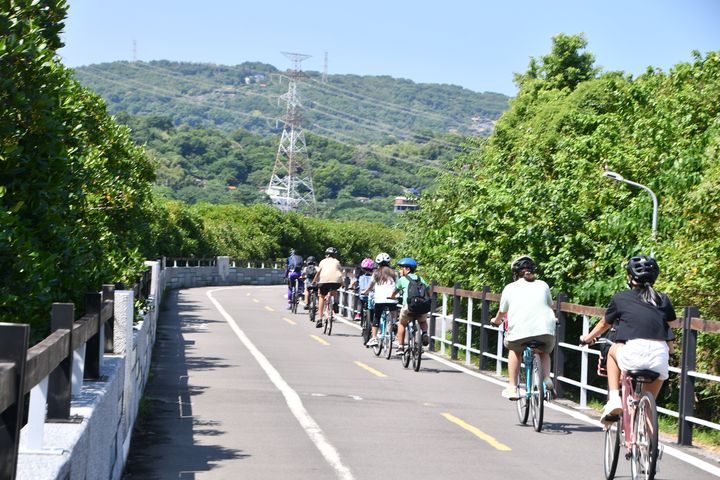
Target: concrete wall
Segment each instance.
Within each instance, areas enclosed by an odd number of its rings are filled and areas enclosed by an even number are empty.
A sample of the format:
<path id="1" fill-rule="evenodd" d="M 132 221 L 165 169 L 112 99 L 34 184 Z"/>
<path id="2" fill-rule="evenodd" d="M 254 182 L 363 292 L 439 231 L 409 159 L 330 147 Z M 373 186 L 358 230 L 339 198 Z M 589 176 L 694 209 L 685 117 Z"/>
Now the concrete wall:
<path id="1" fill-rule="evenodd" d="M 79 395 L 73 395 L 71 406 L 71 423 L 44 423 L 43 447 L 40 451 L 27 449 L 28 432 L 24 428 L 21 435 L 17 474 L 19 480 L 53 480 L 120 479 L 128 455 L 131 435 L 143 390 L 148 378 L 153 345 L 155 340 L 160 302 L 165 282 L 165 272 L 160 270 L 158 262 L 149 262 L 153 271 L 151 293 L 148 311 L 144 313 L 142 321 L 133 325 L 132 292 L 116 292 L 116 330 L 120 323 L 118 308 L 122 308 L 123 293 L 127 293 L 125 304 L 129 302 L 128 334 L 132 341 L 126 338 L 122 341 L 124 352 L 104 356 L 100 371 L 102 377 L 97 381 L 84 381 Z"/>
<path id="2" fill-rule="evenodd" d="M 164 270 L 167 276 L 166 280 L 168 289 L 174 289 L 213 286 L 236 285 L 279 285 L 285 283 L 284 274 L 284 268 L 246 268 L 238 266 L 232 266 L 229 261 L 229 257 L 217 257 L 216 265 L 212 266 L 190 267 L 179 267 L 167 266 Z"/>

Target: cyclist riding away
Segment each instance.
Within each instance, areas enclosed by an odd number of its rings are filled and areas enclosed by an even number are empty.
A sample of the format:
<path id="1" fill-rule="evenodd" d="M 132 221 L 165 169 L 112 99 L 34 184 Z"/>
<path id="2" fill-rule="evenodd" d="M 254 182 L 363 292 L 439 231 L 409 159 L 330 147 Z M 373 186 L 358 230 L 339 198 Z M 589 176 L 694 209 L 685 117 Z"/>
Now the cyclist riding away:
<path id="1" fill-rule="evenodd" d="M 357 290 L 359 303 L 355 320 L 360 320 L 364 314 L 368 304 L 368 295 L 362 294 L 366 290 L 372 279 L 372 272 L 375 267 L 374 261 L 370 258 L 364 258 L 360 264 L 361 272 L 357 277 L 351 288 L 355 288 Z"/>
<path id="2" fill-rule="evenodd" d="M 402 306 L 400 311 L 397 338 L 399 346 L 398 351 L 403 352 L 405 348 L 405 333 L 408 322 L 416 318 L 422 332 L 422 342 L 424 346 L 429 345 L 427 315 L 430 310 L 430 305 L 429 288 L 427 282 L 419 276 L 414 273 L 417 267 L 417 262 L 412 258 L 407 257 L 400 260 L 397 265 L 398 265 L 401 276 L 396 285 L 396 293 L 402 293 Z"/>
<path id="3" fill-rule="evenodd" d="M 301 273 L 303 265 L 303 260 L 302 256 L 296 254 L 295 250 L 291 248 L 289 257 L 287 258 L 285 274 L 285 278 L 287 278 L 288 286 L 288 304 L 287 308 L 288 310 L 292 309 L 292 293 L 295 286 L 295 281 L 297 280 L 298 296 L 304 288 L 301 278 Z"/>
<path id="4" fill-rule="evenodd" d="M 525 344 L 533 340 L 543 343 L 540 347 L 544 382 L 546 389 L 553 390 L 553 383 L 549 376 L 551 360 L 550 355 L 555 345 L 556 318 L 553 309 L 553 303 L 549 287 L 544 281 L 537 279 L 535 273 L 536 265 L 529 256 L 521 256 L 511 263 L 513 282 L 507 285 L 502 291 L 499 309 L 496 317 L 490 322 L 498 326 L 506 319 L 506 332 L 503 343 L 509 351 L 508 364 L 509 386 L 502 392 L 502 396 L 511 400 L 518 400 L 520 396 L 517 384 L 518 372 Z"/>
<path id="5" fill-rule="evenodd" d="M 374 291 L 374 307 L 371 337 L 366 344 L 366 346 L 373 346 L 378 344 L 377 333 L 382 315 L 383 310 L 387 307 L 390 311 L 392 316 L 397 308 L 397 299 L 393 298 L 393 294 L 396 286 L 397 274 L 390 266 L 391 260 L 389 254 L 383 252 L 377 255 L 375 261 L 377 267 L 368 286 L 360 295 L 368 295 L 370 291 Z"/>
<path id="6" fill-rule="evenodd" d="M 318 284 L 319 294 L 319 309 L 320 315 L 316 324 L 317 329 L 323 326 L 324 305 L 327 295 L 330 294 L 334 297 L 333 313 L 339 313 L 338 295 L 337 291 L 343 280 L 344 275 L 340 263 L 337 259 L 337 250 L 333 247 L 328 247 L 325 251 L 325 257 L 318 266 L 317 272 L 314 278 L 314 282 Z"/>
<path id="7" fill-rule="evenodd" d="M 630 258 L 626 266 L 628 290 L 621 291 L 613 296 L 603 317 L 588 334 L 580 337 L 581 343 L 592 343 L 599 336 L 613 326 L 616 330 L 615 342 L 608 352 L 607 365 L 608 387 L 608 401 L 603 409 L 601 421 L 606 424 L 608 420 L 622 412 L 622 402 L 620 396 L 620 379 L 621 371 L 646 369 L 658 372 L 660 377 L 650 383 L 643 384 L 643 390 L 651 393 L 656 398 L 669 372 L 669 356 L 674 338 L 674 334 L 668 323 L 676 319 L 674 308 L 668 296 L 652 288 L 660 272 L 658 264 L 652 256 L 643 255 Z"/>
<path id="8" fill-rule="evenodd" d="M 301 273 L 301 279 L 305 280 L 304 299 L 305 303 L 303 307 L 304 311 L 309 309 L 309 303 L 310 287 L 317 272 L 316 260 L 314 256 L 309 256 L 305 262 L 305 266 Z"/>

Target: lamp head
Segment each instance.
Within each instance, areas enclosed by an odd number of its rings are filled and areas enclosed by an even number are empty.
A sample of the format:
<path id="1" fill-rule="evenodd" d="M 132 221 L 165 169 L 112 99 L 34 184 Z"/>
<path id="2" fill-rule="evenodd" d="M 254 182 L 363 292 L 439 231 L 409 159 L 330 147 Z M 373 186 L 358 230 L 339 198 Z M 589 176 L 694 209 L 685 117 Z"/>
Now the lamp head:
<path id="1" fill-rule="evenodd" d="M 624 177 L 621 175 L 615 172 L 611 171 L 604 171 L 603 176 L 619 181 L 623 181 Z"/>

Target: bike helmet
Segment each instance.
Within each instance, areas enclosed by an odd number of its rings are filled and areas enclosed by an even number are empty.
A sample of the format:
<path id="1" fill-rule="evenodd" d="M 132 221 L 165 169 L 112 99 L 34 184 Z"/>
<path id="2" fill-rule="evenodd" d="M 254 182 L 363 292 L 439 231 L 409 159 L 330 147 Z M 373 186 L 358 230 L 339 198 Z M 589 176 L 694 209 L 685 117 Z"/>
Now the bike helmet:
<path id="1" fill-rule="evenodd" d="M 316 262 L 316 258 L 313 256 L 309 256 L 306 260 L 307 265 L 314 265 L 318 262 Z"/>
<path id="2" fill-rule="evenodd" d="M 327 247 L 325 251 L 326 256 L 331 256 L 335 257 L 337 254 L 337 249 L 333 247 Z"/>
<path id="3" fill-rule="evenodd" d="M 417 261 L 412 258 L 406 257 L 398 261 L 397 265 L 401 267 L 403 266 L 408 267 L 414 272 L 417 267 Z"/>
<path id="4" fill-rule="evenodd" d="M 657 278 L 660 272 L 659 267 L 655 259 L 650 256 L 642 255 L 640 256 L 635 256 L 630 258 L 626 266 L 626 270 L 633 280 L 641 284 L 653 284 Z"/>
<path id="5" fill-rule="evenodd" d="M 382 252 L 376 256 L 375 263 L 379 265 L 389 265 L 391 261 L 391 258 L 389 254 Z"/>
<path id="6" fill-rule="evenodd" d="M 511 271 L 515 274 L 519 273 L 523 271 L 535 272 L 535 264 L 531 257 L 527 256 L 521 256 L 513 261 L 511 265 Z"/>
<path id="7" fill-rule="evenodd" d="M 361 264 L 361 268 L 369 270 L 371 270 L 376 266 L 371 258 L 366 258 L 362 260 Z"/>

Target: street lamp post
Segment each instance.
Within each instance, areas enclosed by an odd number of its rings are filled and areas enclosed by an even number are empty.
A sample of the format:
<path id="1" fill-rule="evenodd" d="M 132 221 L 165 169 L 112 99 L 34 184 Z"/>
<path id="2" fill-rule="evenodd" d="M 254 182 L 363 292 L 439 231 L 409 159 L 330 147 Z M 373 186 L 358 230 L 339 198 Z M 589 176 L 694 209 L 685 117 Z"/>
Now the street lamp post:
<path id="1" fill-rule="evenodd" d="M 649 193 L 652 199 L 653 203 L 652 230 L 652 239 L 654 243 L 656 241 L 658 206 L 658 201 L 656 196 L 652 190 L 646 186 L 626 179 L 621 175 L 615 172 L 611 171 L 606 171 L 602 174 L 604 176 L 620 182 L 626 183 L 633 186 L 638 187 L 644 190 Z"/>

